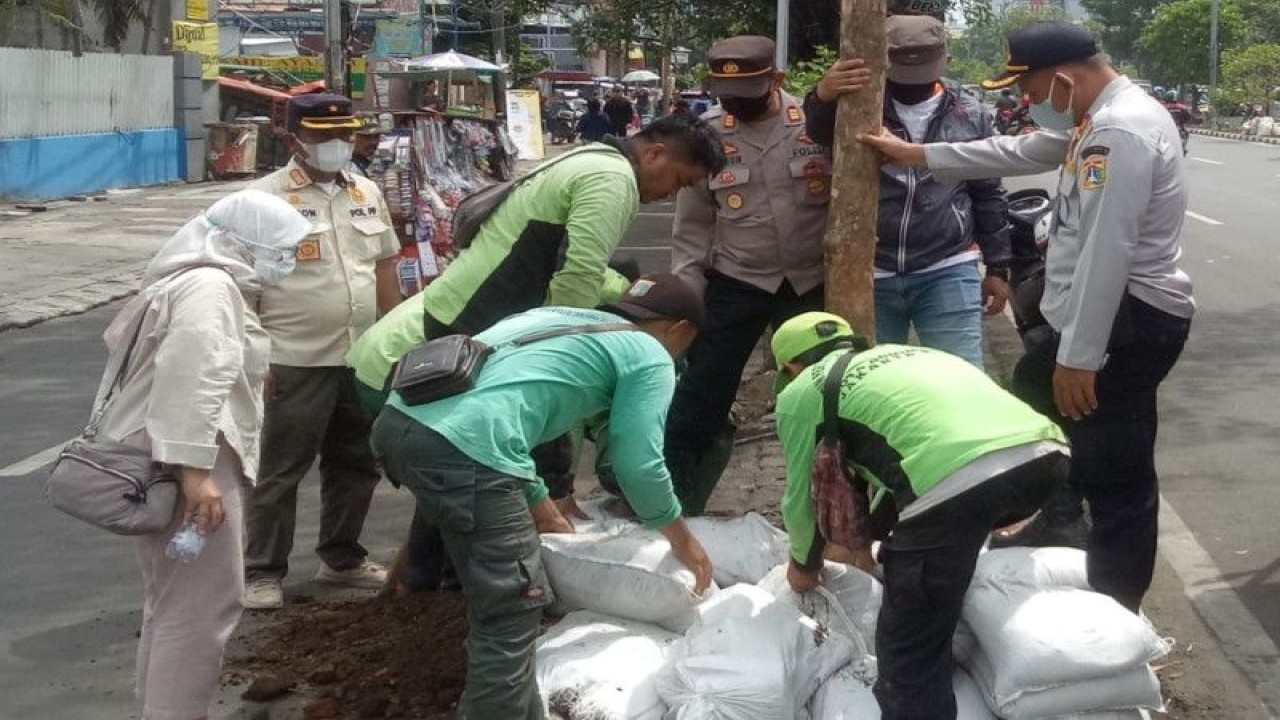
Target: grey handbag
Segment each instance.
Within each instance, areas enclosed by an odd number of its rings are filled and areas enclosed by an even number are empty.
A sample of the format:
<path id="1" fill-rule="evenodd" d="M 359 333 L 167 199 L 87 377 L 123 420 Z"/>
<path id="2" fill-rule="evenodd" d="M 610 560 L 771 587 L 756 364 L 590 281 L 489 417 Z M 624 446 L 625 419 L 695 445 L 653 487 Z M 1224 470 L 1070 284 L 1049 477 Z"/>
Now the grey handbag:
<path id="1" fill-rule="evenodd" d="M 97 438 L 105 412 L 121 388 L 146 315 L 143 311 L 111 384 L 93 412 L 89 423 L 80 437 L 72 441 L 63 449 L 45 484 L 45 496 L 55 508 L 89 524 L 121 535 L 143 535 L 157 533 L 167 528 L 173 519 L 179 493 L 175 476 L 167 466 L 153 461 L 149 450 L 116 441 Z"/>

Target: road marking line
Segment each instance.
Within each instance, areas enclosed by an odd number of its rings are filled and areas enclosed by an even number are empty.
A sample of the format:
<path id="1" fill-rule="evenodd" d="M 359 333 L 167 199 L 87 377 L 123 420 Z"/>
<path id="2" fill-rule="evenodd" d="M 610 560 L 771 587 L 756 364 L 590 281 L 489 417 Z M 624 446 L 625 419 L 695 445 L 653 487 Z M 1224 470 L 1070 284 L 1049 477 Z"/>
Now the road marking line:
<path id="1" fill-rule="evenodd" d="M 0 477 L 20 477 L 36 471 L 53 462 L 66 444 L 68 440 L 0 469 Z"/>
<path id="2" fill-rule="evenodd" d="M 1277 672 L 1280 651 L 1261 625 L 1240 599 L 1234 588 L 1223 579 L 1223 573 L 1163 495 L 1160 501 L 1160 525 L 1159 542 L 1162 552 L 1183 584 L 1185 593 L 1224 648 L 1226 654 L 1256 686 L 1256 692 L 1272 714 L 1280 712 L 1280 676 Z"/>
<path id="3" fill-rule="evenodd" d="M 1196 157 L 1192 157 L 1189 159 L 1196 161 L 1208 164 L 1215 165 L 1224 165 L 1225 163 L 1221 161 L 1210 160 L 1208 159 Z"/>
<path id="4" fill-rule="evenodd" d="M 1192 211 L 1185 211 L 1186 216 L 1206 224 L 1216 226 L 1220 226 L 1224 224 L 1223 222 Z"/>
<path id="5" fill-rule="evenodd" d="M 671 252 L 671 247 L 653 246 L 622 246 L 615 249 L 621 251 L 654 251 Z"/>

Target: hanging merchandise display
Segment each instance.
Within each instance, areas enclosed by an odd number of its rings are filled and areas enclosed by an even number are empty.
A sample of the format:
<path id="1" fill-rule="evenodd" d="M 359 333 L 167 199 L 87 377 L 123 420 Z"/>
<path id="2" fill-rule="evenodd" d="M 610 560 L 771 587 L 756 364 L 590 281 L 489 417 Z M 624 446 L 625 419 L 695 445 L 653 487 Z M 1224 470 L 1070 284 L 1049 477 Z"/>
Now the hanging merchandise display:
<path id="1" fill-rule="evenodd" d="M 410 112 L 395 114 L 397 129 L 383 138 L 368 174 L 383 190 L 402 245 L 398 273 L 402 293 L 406 296 L 414 294 L 441 274 L 457 254 L 451 234 L 453 212 L 466 195 L 510 176 L 514 153 L 502 127 L 497 122 L 480 119 L 450 118 L 437 113 Z"/>

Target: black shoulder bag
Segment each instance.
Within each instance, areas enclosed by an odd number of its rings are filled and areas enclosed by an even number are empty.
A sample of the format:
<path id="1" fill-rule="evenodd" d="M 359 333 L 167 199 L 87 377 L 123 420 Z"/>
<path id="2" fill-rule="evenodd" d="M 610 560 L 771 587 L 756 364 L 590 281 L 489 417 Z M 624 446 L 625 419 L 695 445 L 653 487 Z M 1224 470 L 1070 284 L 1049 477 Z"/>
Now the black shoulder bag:
<path id="1" fill-rule="evenodd" d="M 397 365 L 392 380 L 391 389 L 399 393 L 406 404 L 414 406 L 435 402 L 470 390 L 489 356 L 496 349 L 466 335 L 455 334 L 428 341 L 408 352 Z M 565 336 L 616 331 L 639 331 L 638 327 L 631 323 L 598 323 L 550 330 L 531 334 L 506 343 L 518 347 L 543 340 Z"/>

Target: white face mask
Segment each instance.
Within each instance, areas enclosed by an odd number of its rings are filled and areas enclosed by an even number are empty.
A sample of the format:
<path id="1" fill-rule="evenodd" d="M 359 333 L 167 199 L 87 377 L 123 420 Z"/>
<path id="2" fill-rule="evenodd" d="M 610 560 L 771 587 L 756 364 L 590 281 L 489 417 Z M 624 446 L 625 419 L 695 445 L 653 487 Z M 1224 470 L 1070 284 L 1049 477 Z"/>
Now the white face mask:
<path id="1" fill-rule="evenodd" d="M 354 144 L 341 139 L 333 139 L 320 143 L 302 143 L 306 156 L 306 163 L 317 170 L 329 173 L 335 173 L 345 169 L 350 162 Z"/>
<path id="2" fill-rule="evenodd" d="M 1029 111 L 1032 120 L 1039 126 L 1046 129 L 1065 131 L 1073 129 L 1076 123 L 1072 105 L 1074 98 L 1074 82 L 1069 83 L 1070 91 L 1065 110 L 1059 111 L 1054 108 L 1052 98 L 1055 85 L 1060 76 L 1056 74 L 1052 77 L 1049 91 L 1045 100 L 1031 105 Z"/>
<path id="3" fill-rule="evenodd" d="M 296 266 L 296 253 L 251 242 L 242 239 L 245 249 L 252 260 L 254 272 L 265 285 L 276 285 L 292 273 Z"/>

